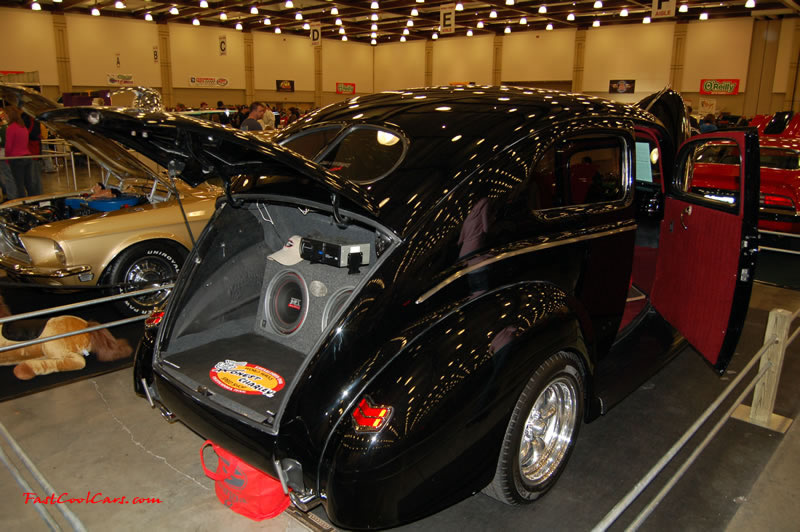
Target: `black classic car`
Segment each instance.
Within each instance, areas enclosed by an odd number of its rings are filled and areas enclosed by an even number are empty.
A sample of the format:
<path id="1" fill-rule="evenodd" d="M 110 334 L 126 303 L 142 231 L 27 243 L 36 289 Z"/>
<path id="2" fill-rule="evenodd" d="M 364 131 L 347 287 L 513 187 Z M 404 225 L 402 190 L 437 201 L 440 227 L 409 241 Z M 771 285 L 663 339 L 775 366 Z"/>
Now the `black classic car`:
<path id="1" fill-rule="evenodd" d="M 68 123 L 140 151 L 194 186 L 213 175 L 226 183 L 215 213 L 188 258 L 164 313 L 153 316 L 136 355 L 134 385 L 167 419 L 178 419 L 281 482 L 298 508 L 322 504 L 333 523 L 346 528 L 386 528 L 426 516 L 480 491 L 511 505 L 534 500 L 550 488 L 564 468 L 582 423 L 599 417 L 690 342 L 721 373 L 733 353 L 748 304 L 755 260 L 758 189 L 758 141 L 754 131 L 730 130 L 686 140 L 688 125 L 680 96 L 667 90 L 632 107 L 577 94 L 506 87 L 443 87 L 359 96 L 314 112 L 269 142 L 174 115 L 77 108 L 47 112 L 46 120 Z M 692 191 L 693 166 L 703 144 L 723 138 L 740 145 L 740 188 L 720 199 Z M 663 219 L 657 221 L 637 199 L 663 195 Z"/>

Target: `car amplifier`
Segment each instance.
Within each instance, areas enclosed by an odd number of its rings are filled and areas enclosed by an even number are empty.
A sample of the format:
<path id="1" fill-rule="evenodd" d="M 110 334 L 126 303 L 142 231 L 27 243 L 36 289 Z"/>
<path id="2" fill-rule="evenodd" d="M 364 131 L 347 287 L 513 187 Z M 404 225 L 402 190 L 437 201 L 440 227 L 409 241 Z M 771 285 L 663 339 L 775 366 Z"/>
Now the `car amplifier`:
<path id="1" fill-rule="evenodd" d="M 312 263 L 320 263 L 336 267 L 348 267 L 352 273 L 358 273 L 358 268 L 362 265 L 369 264 L 370 258 L 370 244 L 354 244 L 339 242 L 324 241 L 308 238 L 302 238 L 300 246 L 300 255 L 302 259 L 307 260 Z"/>

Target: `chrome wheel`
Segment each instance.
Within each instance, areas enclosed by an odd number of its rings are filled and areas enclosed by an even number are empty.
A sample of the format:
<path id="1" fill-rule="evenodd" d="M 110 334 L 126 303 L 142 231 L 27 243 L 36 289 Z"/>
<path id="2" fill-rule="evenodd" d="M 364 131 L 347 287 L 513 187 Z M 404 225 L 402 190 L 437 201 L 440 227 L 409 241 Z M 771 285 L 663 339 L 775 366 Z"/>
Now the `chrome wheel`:
<path id="1" fill-rule="evenodd" d="M 577 419 L 578 394 L 573 381 L 565 377 L 558 377 L 549 383 L 536 399 L 529 413 L 522 432 L 518 461 L 521 475 L 529 483 L 535 485 L 548 480 L 559 467 L 571 445 Z"/>
<path id="2" fill-rule="evenodd" d="M 169 282 L 171 277 L 175 276 L 175 270 L 173 264 L 164 258 L 153 256 L 146 256 L 132 263 L 125 272 L 124 283 L 131 285 L 124 291 L 131 291 L 157 287 Z M 133 302 L 142 307 L 154 307 L 164 301 L 169 295 L 170 290 L 161 290 L 132 298 Z"/>

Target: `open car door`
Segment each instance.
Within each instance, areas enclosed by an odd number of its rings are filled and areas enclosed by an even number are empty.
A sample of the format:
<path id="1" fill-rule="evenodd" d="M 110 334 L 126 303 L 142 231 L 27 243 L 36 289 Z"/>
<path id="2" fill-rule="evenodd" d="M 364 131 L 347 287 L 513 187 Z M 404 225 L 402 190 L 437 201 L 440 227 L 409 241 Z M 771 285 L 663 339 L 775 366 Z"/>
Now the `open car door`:
<path id="1" fill-rule="evenodd" d="M 756 129 L 720 131 L 692 137 L 679 148 L 673 177 L 665 185 L 664 217 L 661 223 L 658 258 L 651 302 L 654 308 L 674 327 L 721 373 L 729 362 L 740 336 L 749 303 L 757 249 L 757 225 L 759 190 L 759 147 Z"/>

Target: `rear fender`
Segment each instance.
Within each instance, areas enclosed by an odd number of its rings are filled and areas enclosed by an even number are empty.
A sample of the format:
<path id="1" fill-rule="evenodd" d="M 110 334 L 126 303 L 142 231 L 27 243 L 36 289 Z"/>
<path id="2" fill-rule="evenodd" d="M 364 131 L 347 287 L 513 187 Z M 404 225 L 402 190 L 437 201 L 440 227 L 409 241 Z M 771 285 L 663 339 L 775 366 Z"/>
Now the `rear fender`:
<path id="1" fill-rule="evenodd" d="M 386 527 L 417 519 L 442 509 L 482 489 L 493 477 L 505 428 L 518 397 L 533 371 L 547 356 L 564 349 L 580 354 L 591 369 L 579 320 L 568 295 L 554 285 L 540 282 L 527 282 L 507 286 L 468 301 L 413 338 L 357 394 L 329 437 L 320 466 L 320 488 L 326 493 L 328 514 L 334 522 L 348 528 Z M 387 424 L 379 433 L 356 432 L 352 414 L 356 403 L 366 395 L 373 403 L 393 409 Z M 380 521 L 369 521 L 379 515 Z"/>

